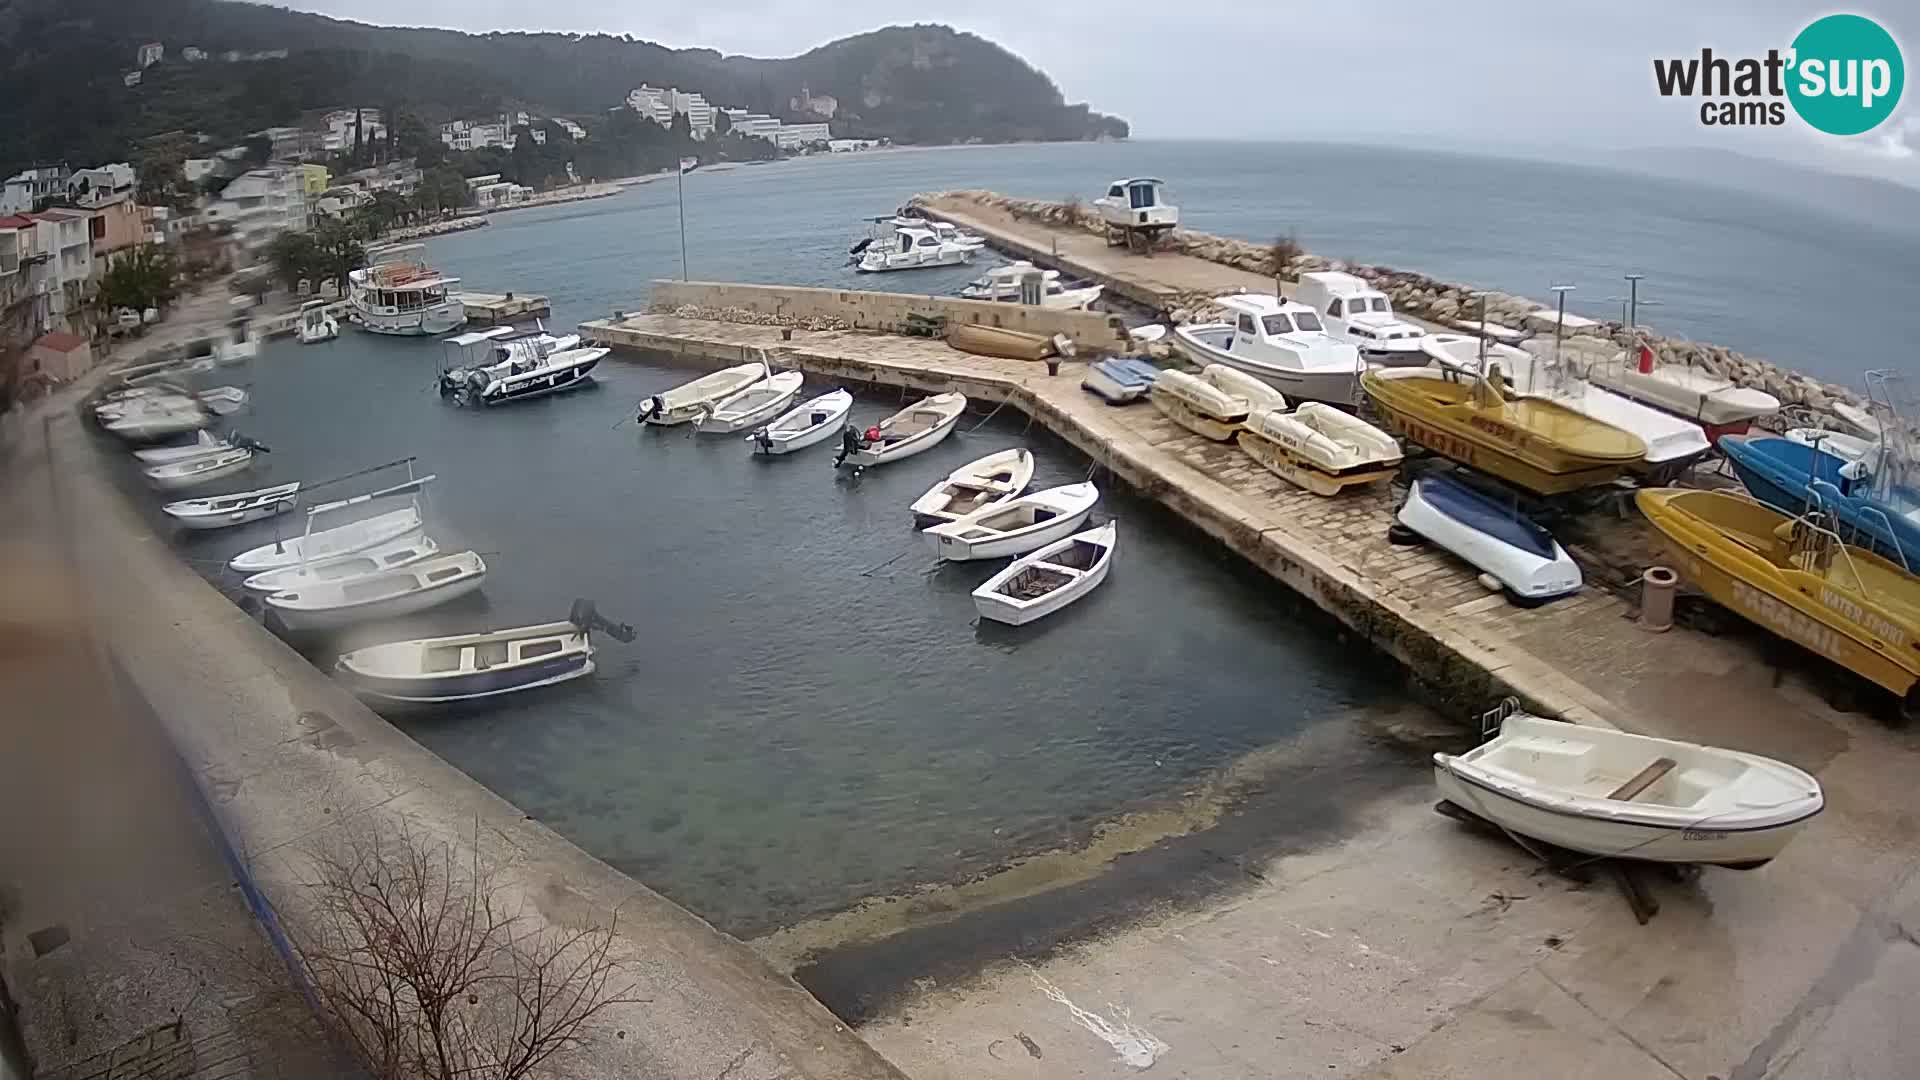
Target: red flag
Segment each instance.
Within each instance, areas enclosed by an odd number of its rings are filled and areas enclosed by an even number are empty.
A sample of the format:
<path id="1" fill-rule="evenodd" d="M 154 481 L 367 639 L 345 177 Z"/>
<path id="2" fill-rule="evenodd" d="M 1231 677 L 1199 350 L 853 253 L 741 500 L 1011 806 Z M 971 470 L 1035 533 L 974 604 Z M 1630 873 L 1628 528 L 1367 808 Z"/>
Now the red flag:
<path id="1" fill-rule="evenodd" d="M 1638 361 L 1638 371 L 1642 374 L 1651 374 L 1654 368 L 1655 355 L 1651 347 L 1642 342 L 1639 350 Z"/>

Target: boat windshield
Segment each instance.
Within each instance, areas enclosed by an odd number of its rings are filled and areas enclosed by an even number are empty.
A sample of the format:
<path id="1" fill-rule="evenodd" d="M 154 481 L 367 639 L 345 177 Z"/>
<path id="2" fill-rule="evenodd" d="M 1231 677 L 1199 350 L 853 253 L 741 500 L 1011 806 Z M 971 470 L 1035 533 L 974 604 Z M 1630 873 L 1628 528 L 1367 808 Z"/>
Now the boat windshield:
<path id="1" fill-rule="evenodd" d="M 1304 332 L 1322 331 L 1322 326 L 1316 314 L 1310 311 L 1301 311 L 1294 316 L 1299 329 Z"/>
<path id="2" fill-rule="evenodd" d="M 1263 317 L 1262 323 L 1266 333 L 1272 336 L 1281 336 L 1294 331 L 1294 326 L 1289 316 L 1282 314 L 1274 314 Z"/>
<path id="3" fill-rule="evenodd" d="M 1371 300 L 1371 310 L 1375 312 L 1384 313 L 1389 313 L 1391 309 L 1389 302 L 1385 297 L 1373 297 Z"/>

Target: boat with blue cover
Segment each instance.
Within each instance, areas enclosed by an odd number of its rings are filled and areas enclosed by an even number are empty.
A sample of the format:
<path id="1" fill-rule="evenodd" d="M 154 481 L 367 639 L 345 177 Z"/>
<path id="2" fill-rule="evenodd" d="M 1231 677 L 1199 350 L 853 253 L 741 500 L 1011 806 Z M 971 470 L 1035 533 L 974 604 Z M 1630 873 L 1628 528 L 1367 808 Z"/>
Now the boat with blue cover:
<path id="1" fill-rule="evenodd" d="M 1126 404 L 1143 398 L 1151 388 L 1161 369 L 1145 357 L 1120 356 L 1090 363 L 1081 386 L 1110 404 Z"/>
<path id="2" fill-rule="evenodd" d="M 1920 492 L 1896 486 L 1874 484 L 1870 461 L 1855 462 L 1784 436 L 1722 436 L 1719 445 L 1748 491 L 1759 501 L 1793 517 L 1818 509 L 1832 514 L 1838 531 L 1849 543 L 1868 548 L 1911 570 L 1920 563 Z"/>
<path id="3" fill-rule="evenodd" d="M 1580 569 L 1546 529 L 1510 506 L 1448 475 L 1428 475 L 1416 479 L 1396 517 L 1400 524 L 1479 569 L 1500 583 L 1510 599 L 1523 604 L 1539 603 L 1579 591 L 1583 581 Z"/>

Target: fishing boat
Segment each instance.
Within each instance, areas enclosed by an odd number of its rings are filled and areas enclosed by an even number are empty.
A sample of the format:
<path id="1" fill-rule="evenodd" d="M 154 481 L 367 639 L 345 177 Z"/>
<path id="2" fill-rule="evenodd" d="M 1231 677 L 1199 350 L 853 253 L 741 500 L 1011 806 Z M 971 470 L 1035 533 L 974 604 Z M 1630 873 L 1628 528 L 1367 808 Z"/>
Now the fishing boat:
<path id="1" fill-rule="evenodd" d="M 848 464 L 859 470 L 871 466 L 899 461 L 929 450 L 947 438 L 956 426 L 967 405 L 967 397 L 949 392 L 924 399 L 894 414 L 863 432 L 856 432 L 850 427 L 843 430 L 841 453 L 837 456 L 835 465 Z"/>
<path id="2" fill-rule="evenodd" d="M 316 344 L 335 340 L 339 333 L 339 321 L 328 311 L 329 303 L 323 300 L 311 300 L 302 305 L 296 329 L 297 338 L 301 344 Z"/>
<path id="3" fill-rule="evenodd" d="M 1061 609 L 1085 596 L 1105 580 L 1117 540 L 1117 524 L 1113 522 L 1070 536 L 1022 556 L 971 593 L 978 613 L 985 619 L 1012 625 L 1026 625 Z"/>
<path id="4" fill-rule="evenodd" d="M 391 335 L 422 336 L 449 333 L 465 323 L 467 317 L 462 300 L 453 290 L 459 279 L 444 276 L 423 261 L 424 246 L 416 244 L 393 245 L 369 251 L 369 266 L 348 272 L 349 304 L 352 319 L 369 332 Z"/>
<path id="5" fill-rule="evenodd" d="M 1585 373 L 1589 381 L 1650 406 L 1699 424 L 1714 441 L 1724 434 L 1745 434 L 1753 421 L 1775 415 L 1782 406 L 1777 398 L 1762 391 L 1738 386 L 1730 380 L 1693 367 L 1658 363 L 1652 348 L 1644 344 L 1634 351 L 1632 361 L 1624 350 L 1609 361 L 1594 363 Z"/>
<path id="6" fill-rule="evenodd" d="M 1034 458 L 1030 451 L 1023 448 L 1015 448 L 984 456 L 957 469 L 912 503 L 911 509 L 916 527 L 923 528 L 942 521 L 952 521 L 987 507 L 1007 502 L 1021 494 L 1031 480 L 1034 470 Z"/>
<path id="7" fill-rule="evenodd" d="M 980 247 L 953 239 L 943 239 L 934 229 L 921 225 L 894 225 L 891 236 L 863 245 L 857 245 L 853 253 L 855 269 L 862 273 L 885 272 L 958 265 L 969 262 Z"/>
<path id="8" fill-rule="evenodd" d="M 485 580 L 486 566 L 479 554 L 468 551 L 432 558 L 357 578 L 315 583 L 266 595 L 261 603 L 286 629 L 294 631 L 329 630 L 379 619 L 400 617 L 436 607 L 477 591 Z"/>
<path id="9" fill-rule="evenodd" d="M 271 570 L 293 567 L 372 549 L 396 540 L 419 536 L 424 526 L 418 492 L 435 479 L 432 474 L 394 486 L 309 508 L 305 531 L 299 537 L 285 538 L 244 551 L 229 560 L 230 569 L 249 575 Z M 313 527 L 322 516 L 360 509 L 377 500 L 409 495 L 410 505 L 331 528 L 318 530 Z"/>
<path id="10" fill-rule="evenodd" d="M 1776 760 L 1738 751 L 1547 719 L 1516 711 L 1505 718 L 1496 737 L 1463 755 L 1434 754 L 1435 782 L 1445 801 L 1514 834 L 1597 857 L 1750 869 L 1767 864 L 1825 805 L 1820 784 L 1804 771 Z"/>
<path id="11" fill-rule="evenodd" d="M 240 411 L 248 404 L 250 397 L 246 391 L 236 387 L 226 386 L 213 388 L 199 392 L 193 395 L 207 410 L 216 416 L 228 416 Z"/>
<path id="12" fill-rule="evenodd" d="M 1371 371 L 1362 376 L 1362 386 L 1397 433 L 1444 456 L 1539 495 L 1559 494 L 1616 480 L 1646 456 L 1645 443 L 1637 436 L 1574 411 L 1548 398 L 1507 398 L 1488 377 L 1467 378 L 1459 373 L 1426 369 L 1397 368 Z M 1494 363 L 1488 374 L 1497 376 L 1500 368 Z"/>
<path id="13" fill-rule="evenodd" d="M 1397 317 L 1386 294 L 1353 274 L 1339 271 L 1319 271 L 1300 274 L 1295 299 L 1313 309 L 1330 335 L 1353 344 L 1366 362 L 1388 366 L 1424 366 L 1428 361 L 1420 346 L 1426 331 Z"/>
<path id="14" fill-rule="evenodd" d="M 1082 387 L 1111 405 L 1127 404 L 1145 397 L 1161 369 L 1150 360 L 1142 357 L 1116 357 L 1097 361 L 1089 365 L 1082 381 Z"/>
<path id="15" fill-rule="evenodd" d="M 440 548 L 432 538 L 417 532 L 355 553 L 325 558 L 302 564 L 250 575 L 242 581 L 242 587 L 251 593 L 262 594 L 298 589 L 311 584 L 343 581 L 409 565 L 440 554 Z"/>
<path id="16" fill-rule="evenodd" d="M 1069 536 L 1078 531 L 1100 497 L 1097 487 L 1087 481 L 1031 493 L 999 505 L 988 507 L 961 518 L 933 525 L 922 532 L 930 548 L 943 560 L 962 561 L 1008 557 L 1032 551 Z"/>
<path id="17" fill-rule="evenodd" d="M 770 373 L 765 361 L 753 361 L 713 372 L 649 398 L 641 404 L 638 419 L 648 424 L 670 426 L 694 421 L 707 413 L 719 402 L 769 377 Z"/>
<path id="18" fill-rule="evenodd" d="M 157 489 L 168 491 L 183 490 L 239 474 L 253 467 L 256 449 L 252 447 L 236 447 L 213 454 L 149 467 L 142 472 Z"/>
<path id="19" fill-rule="evenodd" d="M 1319 495 L 1330 497 L 1349 487 L 1370 484 L 1394 476 L 1402 460 L 1401 448 L 1392 436 L 1353 415 L 1318 402 L 1306 402 L 1291 413 L 1270 409 L 1253 412 L 1235 437 L 1242 451 L 1277 475 Z"/>
<path id="20" fill-rule="evenodd" d="M 1040 275 L 1036 295 L 1039 306 L 1067 310 L 1087 310 L 1101 295 L 1104 287 L 1098 284 L 1066 286 L 1057 270 L 1041 270 L 1029 262 L 1018 261 L 992 269 L 970 282 L 959 291 L 963 299 L 1013 303 L 1025 303 L 1027 295 L 1024 291 L 1029 275 Z"/>
<path id="21" fill-rule="evenodd" d="M 290 511 L 297 505 L 300 483 L 293 482 L 247 492 L 174 502 L 163 505 L 162 510 L 188 529 L 211 530 L 257 521 Z"/>
<path id="22" fill-rule="evenodd" d="M 1361 398 L 1357 378 L 1367 367 L 1355 346 L 1326 334 L 1317 314 L 1305 305 L 1266 295 L 1236 294 L 1217 297 L 1213 302 L 1226 309 L 1231 321 L 1175 327 L 1174 334 L 1182 349 L 1198 364 L 1224 364 L 1260 378 L 1293 399 L 1321 401 L 1344 406 L 1356 406 Z"/>
<path id="23" fill-rule="evenodd" d="M 194 441 L 183 445 L 146 448 L 133 451 L 134 457 L 145 465 L 160 465 L 208 455 L 233 448 L 237 443 L 237 435 L 220 436 L 201 428 L 195 435 Z"/>
<path id="24" fill-rule="evenodd" d="M 1225 391 L 1211 381 L 1178 370 L 1166 370 L 1159 373 L 1149 390 L 1149 398 L 1159 411 L 1173 421 L 1206 438 L 1218 441 L 1230 441 L 1249 415 L 1251 407 L 1246 398 Z"/>
<path id="25" fill-rule="evenodd" d="M 1017 360 L 1043 361 L 1057 352 L 1056 344 L 1050 336 L 996 327 L 967 323 L 958 323 L 951 326 L 946 336 L 946 342 L 952 348 L 969 354 Z"/>
<path id="26" fill-rule="evenodd" d="M 1494 579 L 1514 602 L 1529 606 L 1571 594 L 1582 588 L 1583 577 L 1579 567 L 1545 528 L 1518 512 L 1517 508 L 1444 474 L 1417 477 L 1395 518 L 1400 524 Z"/>
<path id="27" fill-rule="evenodd" d="M 1816 508 L 1833 515 L 1838 532 L 1850 542 L 1864 546 L 1910 569 L 1920 569 L 1920 494 L 1888 483 L 1876 486 L 1871 459 L 1853 461 L 1792 439 L 1773 436 L 1729 435 L 1720 439 L 1721 450 L 1748 491 L 1760 502 L 1793 516 Z"/>
<path id="28" fill-rule="evenodd" d="M 489 406 L 530 399 L 581 387 L 591 381 L 591 373 L 610 350 L 603 347 L 579 347 L 577 334 L 560 339 L 536 330 L 524 349 L 514 347 L 519 343 L 495 339 L 492 350 L 493 362 L 482 366 L 449 369 L 441 374 L 438 386 L 443 397 L 457 396 Z M 459 343 L 473 335 L 459 335 L 448 342 Z"/>
<path id="29" fill-rule="evenodd" d="M 703 433 L 730 434 L 754 427 L 779 416 L 798 395 L 805 377 L 800 371 L 789 371 L 774 375 L 722 400 L 696 422 L 696 430 Z"/>
<path id="30" fill-rule="evenodd" d="M 853 403 L 852 395 L 843 388 L 816 397 L 789 411 L 747 437 L 754 446 L 754 453 L 768 455 L 786 455 L 827 440 L 840 431 Z"/>
<path id="31" fill-rule="evenodd" d="M 335 667 L 364 697 L 405 704 L 442 704 L 485 699 L 562 683 L 592 674 L 595 669 L 591 631 L 598 630 L 623 643 L 634 640 L 634 627 L 605 621 L 586 602 L 578 600 L 566 621 L 469 634 L 391 642 L 342 653 Z"/>
<path id="32" fill-rule="evenodd" d="M 1678 489 L 1651 489 L 1636 494 L 1640 510 L 1665 537 L 1681 575 L 1718 604 L 1776 634 L 1801 645 L 1889 691 L 1900 703 L 1905 718 L 1920 716 L 1920 695 L 1913 691 L 1920 674 L 1920 579 L 1867 549 L 1844 543 L 1823 515 L 1790 516 L 1737 493 Z"/>

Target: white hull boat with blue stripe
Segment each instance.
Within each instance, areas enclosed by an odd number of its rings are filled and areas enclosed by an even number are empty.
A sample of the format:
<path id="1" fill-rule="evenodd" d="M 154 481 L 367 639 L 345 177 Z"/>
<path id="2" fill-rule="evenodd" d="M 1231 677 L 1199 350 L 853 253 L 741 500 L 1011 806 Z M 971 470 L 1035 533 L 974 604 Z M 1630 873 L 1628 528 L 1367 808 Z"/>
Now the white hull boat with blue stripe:
<path id="1" fill-rule="evenodd" d="M 432 704 L 481 699 L 558 684 L 594 673 L 594 650 L 586 632 L 567 621 L 483 633 L 388 643 L 355 650 L 339 657 L 336 667 L 362 695 L 395 702 Z"/>
<path id="2" fill-rule="evenodd" d="M 173 502 L 163 505 L 162 510 L 186 528 L 197 530 L 211 530 L 253 522 L 288 512 L 297 505 L 300 483 L 293 482 L 253 491 Z"/>
<path id="3" fill-rule="evenodd" d="M 1487 495 L 1448 476 L 1427 476 L 1416 479 L 1396 517 L 1400 524 L 1465 561 L 1497 581 L 1511 598 L 1522 603 L 1542 602 L 1579 591 L 1583 581 L 1580 569 L 1546 529 Z"/>

